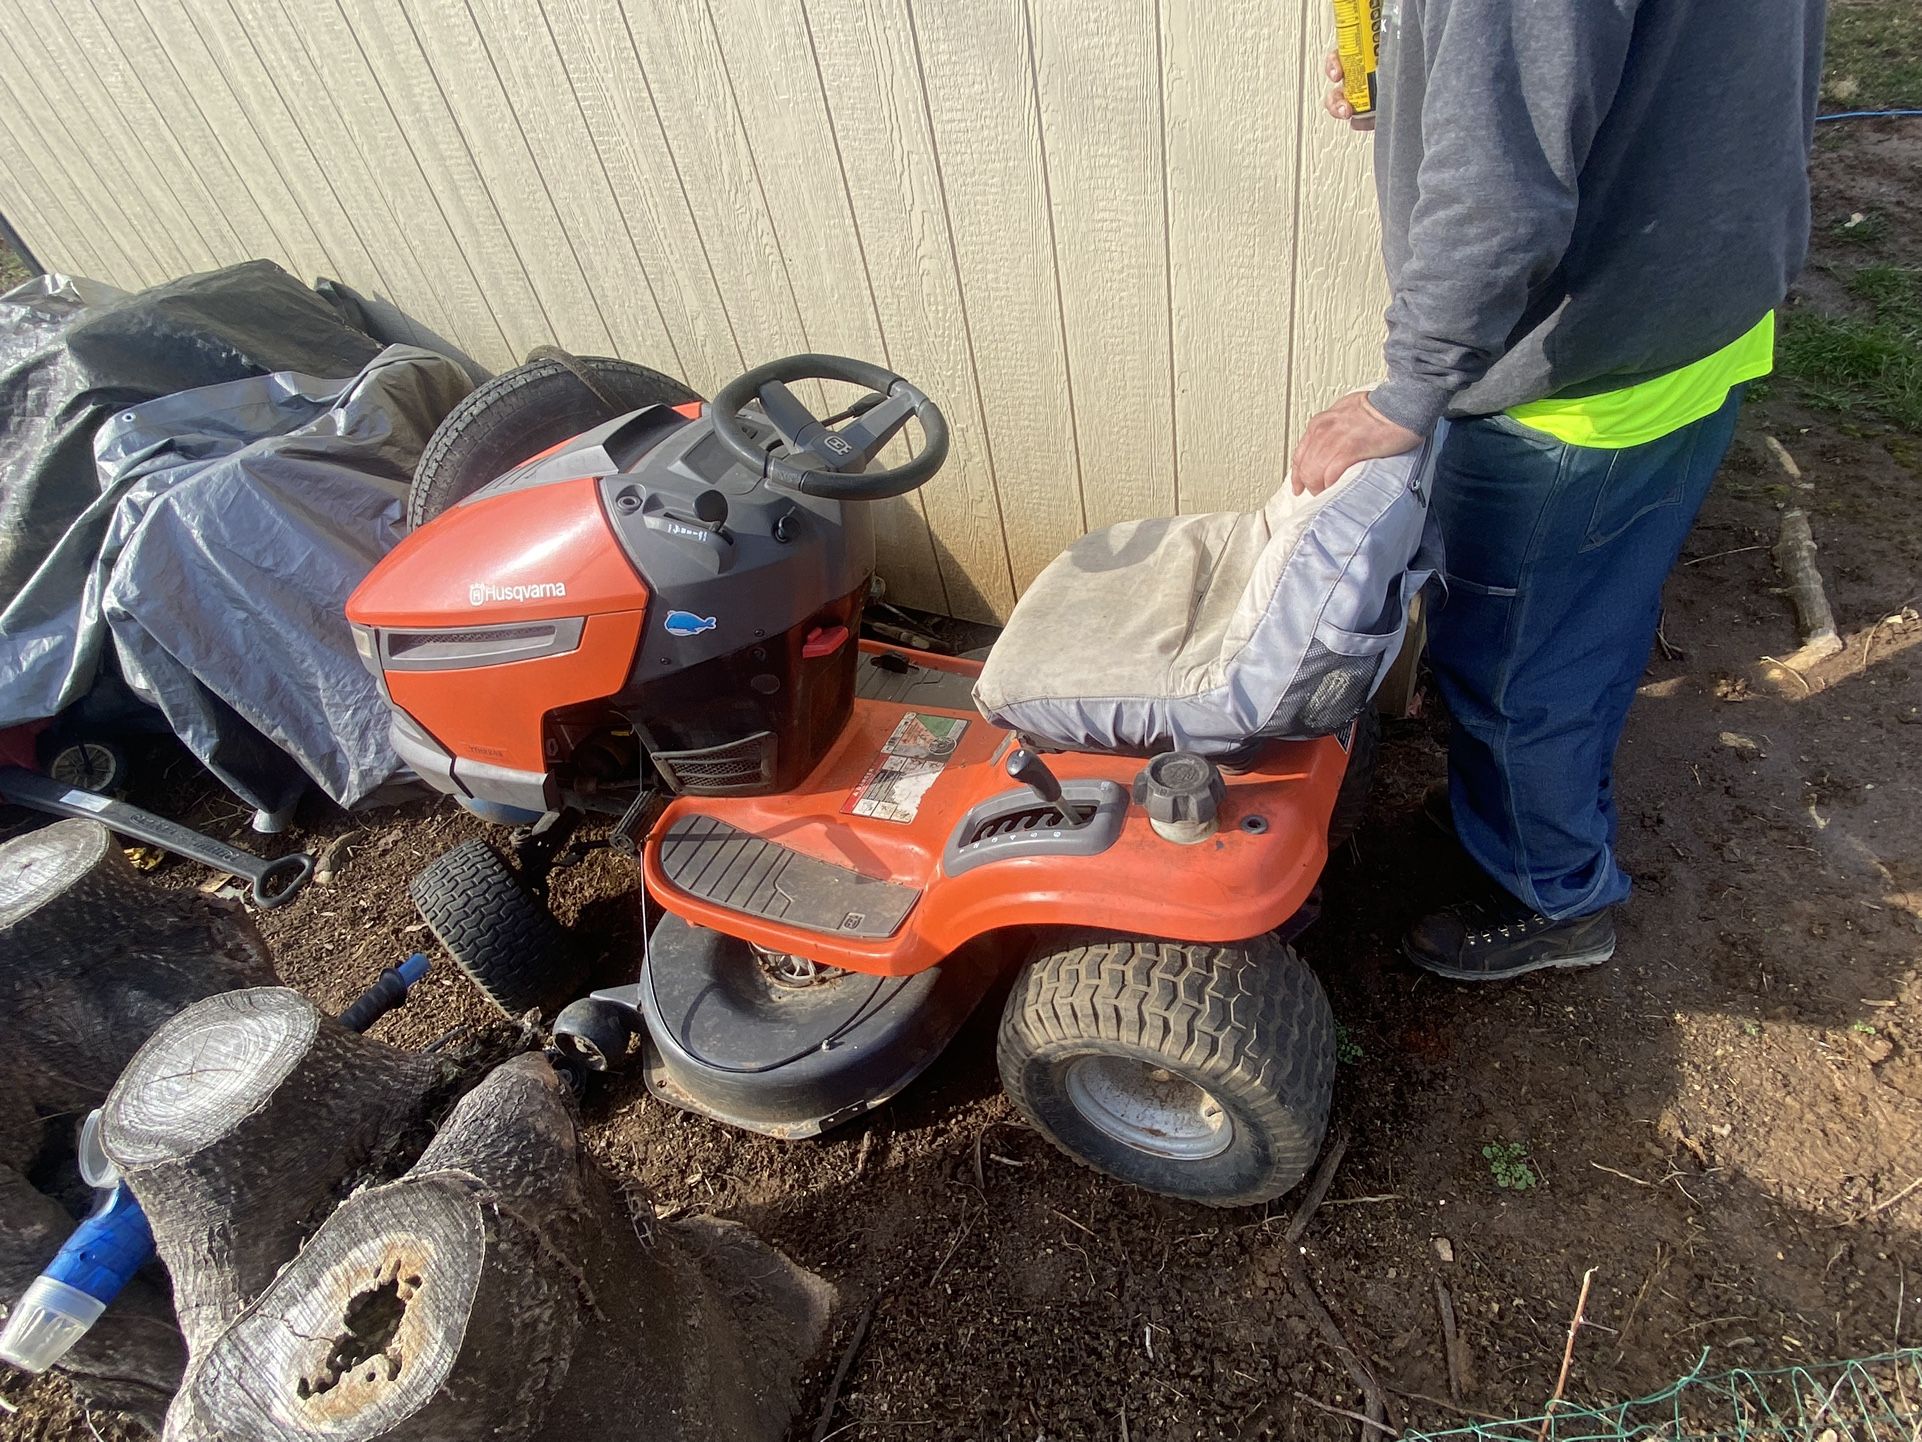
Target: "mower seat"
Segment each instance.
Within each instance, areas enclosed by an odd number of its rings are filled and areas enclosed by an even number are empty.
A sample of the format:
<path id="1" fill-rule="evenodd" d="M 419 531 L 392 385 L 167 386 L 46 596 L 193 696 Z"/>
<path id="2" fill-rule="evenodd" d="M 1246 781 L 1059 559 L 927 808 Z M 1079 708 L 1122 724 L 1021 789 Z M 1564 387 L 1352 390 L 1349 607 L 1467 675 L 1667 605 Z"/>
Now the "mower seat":
<path id="1" fill-rule="evenodd" d="M 1081 538 L 1045 569 L 1020 600 L 976 683 L 975 703 L 990 721 L 1049 749 L 1146 755 L 1171 749 L 1228 757 L 1264 740 L 1338 734 L 1367 705 L 1400 646 L 1410 603 L 1440 564 L 1428 517 L 1429 483 L 1440 432 L 1414 452 L 1356 465 L 1319 496 L 1293 494 L 1285 483 L 1261 511 L 1152 518 L 1119 524 Z"/>

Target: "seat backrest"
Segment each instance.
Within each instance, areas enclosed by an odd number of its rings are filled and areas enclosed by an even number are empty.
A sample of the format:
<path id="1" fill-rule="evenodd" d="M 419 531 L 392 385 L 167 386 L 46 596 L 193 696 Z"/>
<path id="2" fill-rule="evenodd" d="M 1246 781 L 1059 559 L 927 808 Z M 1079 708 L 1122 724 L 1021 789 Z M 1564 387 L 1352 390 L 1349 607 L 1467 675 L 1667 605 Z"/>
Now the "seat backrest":
<path id="1" fill-rule="evenodd" d="M 976 684 L 976 702 L 989 720 L 1061 749 L 1144 751 L 1182 749 L 1219 756 L 1258 740 L 1338 733 L 1368 703 L 1400 645 L 1409 603 L 1438 565 L 1427 521 L 1436 438 L 1407 455 L 1358 464 L 1319 496 L 1295 495 L 1285 483 L 1259 512 L 1154 518 L 1115 526 L 1078 540 L 1042 573 L 1018 605 Z"/>

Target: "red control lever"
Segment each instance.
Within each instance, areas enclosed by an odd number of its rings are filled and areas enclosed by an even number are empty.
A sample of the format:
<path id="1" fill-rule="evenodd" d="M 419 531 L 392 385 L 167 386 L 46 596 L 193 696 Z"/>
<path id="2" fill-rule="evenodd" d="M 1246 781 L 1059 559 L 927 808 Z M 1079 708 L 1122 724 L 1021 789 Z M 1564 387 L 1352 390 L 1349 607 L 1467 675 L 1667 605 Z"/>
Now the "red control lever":
<path id="1" fill-rule="evenodd" d="M 846 626 L 836 625 L 831 627 L 815 627 L 808 632 L 802 647 L 802 657 L 809 659 L 824 657 L 836 653 L 849 639 L 849 630 Z"/>

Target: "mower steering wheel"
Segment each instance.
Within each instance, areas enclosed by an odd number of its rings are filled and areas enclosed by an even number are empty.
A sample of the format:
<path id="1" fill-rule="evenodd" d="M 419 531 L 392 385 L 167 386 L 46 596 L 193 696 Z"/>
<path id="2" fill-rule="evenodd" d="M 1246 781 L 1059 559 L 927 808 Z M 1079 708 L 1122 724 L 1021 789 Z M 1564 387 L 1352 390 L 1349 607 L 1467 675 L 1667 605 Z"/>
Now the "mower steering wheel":
<path id="1" fill-rule="evenodd" d="M 752 368 L 722 388 L 708 405 L 714 433 L 735 457 L 775 485 L 805 495 L 838 500 L 877 500 L 902 495 L 926 483 L 946 460 L 949 432 L 938 406 L 918 388 L 883 367 L 836 355 L 800 354 Z M 837 430 L 820 420 L 793 394 L 790 385 L 812 379 L 833 380 L 866 387 L 872 394 L 843 414 L 848 422 Z M 920 420 L 925 440 L 919 452 L 904 464 L 877 471 L 862 470 L 912 417 Z M 772 454 L 740 425 L 740 410 L 755 400 L 787 445 L 786 455 Z"/>

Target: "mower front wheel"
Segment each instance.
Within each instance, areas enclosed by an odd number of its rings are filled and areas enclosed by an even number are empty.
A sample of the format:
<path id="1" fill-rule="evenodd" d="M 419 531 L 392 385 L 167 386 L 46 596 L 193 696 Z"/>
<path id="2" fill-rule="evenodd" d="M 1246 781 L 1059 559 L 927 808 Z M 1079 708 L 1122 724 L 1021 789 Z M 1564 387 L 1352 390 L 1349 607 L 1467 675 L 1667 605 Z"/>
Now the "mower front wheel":
<path id="1" fill-rule="evenodd" d="M 506 861 L 483 840 L 469 839 L 446 851 L 415 876 L 409 890 L 417 910 L 441 945 L 482 992 L 506 1015 L 516 1019 L 530 1010 L 546 1010 L 562 997 L 578 993 L 582 969 L 557 921 Z"/>
<path id="2" fill-rule="evenodd" d="M 1014 984 L 1001 1025 L 997 1059 L 1004 1087 L 1021 1113 L 1062 1151 L 1099 1172 L 1164 1195 L 1215 1206 L 1251 1205 L 1278 1197 L 1301 1180 L 1318 1155 L 1330 1107 L 1335 1059 L 1333 1014 L 1317 979 L 1292 950 L 1270 936 L 1232 945 L 1084 935 L 1050 946 L 1031 958 Z"/>

